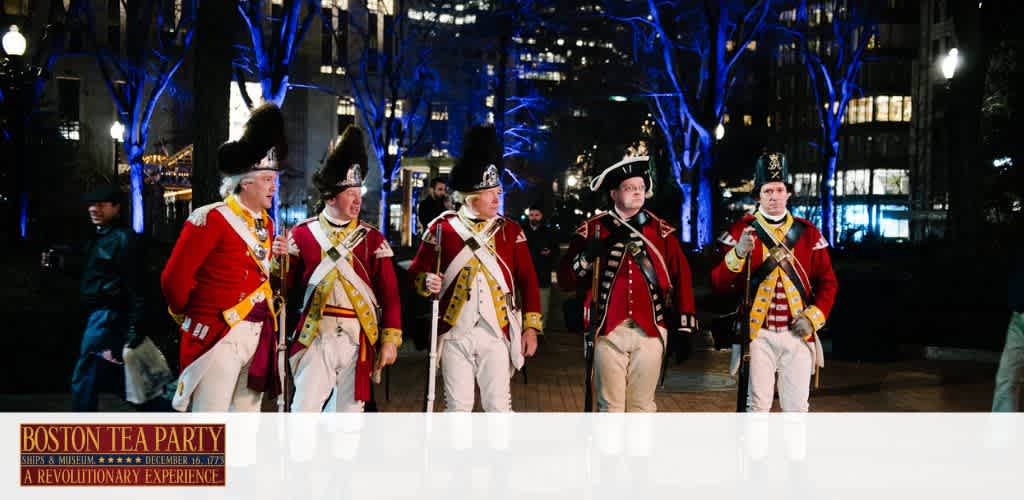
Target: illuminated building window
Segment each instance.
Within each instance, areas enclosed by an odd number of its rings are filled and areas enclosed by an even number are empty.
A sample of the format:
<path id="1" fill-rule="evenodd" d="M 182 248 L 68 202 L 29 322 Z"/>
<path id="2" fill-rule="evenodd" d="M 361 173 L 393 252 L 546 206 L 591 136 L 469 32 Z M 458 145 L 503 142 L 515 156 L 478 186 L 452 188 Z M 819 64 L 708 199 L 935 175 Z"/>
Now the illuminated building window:
<path id="1" fill-rule="evenodd" d="M 872 194 L 879 195 L 904 195 L 909 194 L 909 171 L 901 169 L 875 169 L 874 174 L 872 190 Z"/>
<path id="2" fill-rule="evenodd" d="M 748 114 L 744 114 L 746 115 L 743 115 L 743 125 L 746 126 L 751 126 L 753 122 L 752 116 Z"/>
<path id="3" fill-rule="evenodd" d="M 730 122 L 730 116 L 728 113 L 724 113 L 722 116 L 722 123 L 725 124 L 729 124 Z"/>
<path id="4" fill-rule="evenodd" d="M 448 113 L 446 105 L 442 103 L 433 103 L 431 113 L 431 120 L 436 121 L 448 121 Z"/>
<path id="5" fill-rule="evenodd" d="M 355 106 L 354 101 L 350 98 L 343 97 L 338 99 L 337 110 L 337 114 L 340 116 L 355 116 Z"/>
<path id="6" fill-rule="evenodd" d="M 880 235 L 884 238 L 909 238 L 909 212 L 907 206 L 893 205 L 883 205 L 879 207 L 880 211 L 879 224 L 878 230 Z"/>
<path id="7" fill-rule="evenodd" d="M 402 118 L 403 114 L 403 101 L 400 100 L 395 104 L 394 109 L 394 113 L 396 118 Z M 392 106 L 390 100 L 385 100 L 385 116 L 389 118 L 392 116 Z"/>
<path id="8" fill-rule="evenodd" d="M 865 195 L 870 193 L 870 170 L 863 169 L 857 170 L 839 171 L 836 173 L 835 186 L 837 196 L 858 195 Z"/>
<path id="9" fill-rule="evenodd" d="M 818 173 L 796 173 L 794 176 L 794 194 L 798 196 L 816 196 L 818 189 Z"/>
<path id="10" fill-rule="evenodd" d="M 58 92 L 58 106 L 59 122 L 58 129 L 61 136 L 65 139 L 71 141 L 80 141 L 80 80 L 76 78 L 57 78 Z"/>
<path id="11" fill-rule="evenodd" d="M 889 121 L 889 96 L 877 96 L 875 99 L 875 109 L 876 111 L 875 120 L 880 122 Z"/>

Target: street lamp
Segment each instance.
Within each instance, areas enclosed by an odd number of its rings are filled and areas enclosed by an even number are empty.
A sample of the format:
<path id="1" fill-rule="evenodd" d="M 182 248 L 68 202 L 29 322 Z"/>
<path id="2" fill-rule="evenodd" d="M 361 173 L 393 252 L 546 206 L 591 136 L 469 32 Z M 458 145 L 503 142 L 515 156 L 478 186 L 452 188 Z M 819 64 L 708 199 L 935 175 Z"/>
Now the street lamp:
<path id="1" fill-rule="evenodd" d="M 575 188 L 577 185 L 579 181 L 578 177 L 574 175 L 569 175 L 566 180 L 566 185 L 570 188 Z"/>
<path id="2" fill-rule="evenodd" d="M 942 58 L 940 62 L 940 68 L 943 76 L 947 81 L 953 78 L 959 65 L 960 61 L 957 48 L 952 48 L 948 51 L 947 55 Z"/>
<path id="3" fill-rule="evenodd" d="M 25 54 L 27 43 L 25 37 L 19 32 L 19 28 L 15 25 L 11 25 L 8 32 L 2 37 L 2 45 L 5 52 L 11 56 L 21 56 Z"/>
<path id="4" fill-rule="evenodd" d="M 110 131 L 110 135 L 113 141 L 114 150 L 113 157 L 113 170 L 115 183 L 118 175 L 118 143 L 123 140 L 125 129 L 124 125 L 117 119 L 111 126 Z"/>
<path id="5" fill-rule="evenodd" d="M 949 178 L 949 186 L 947 198 L 947 232 L 953 233 L 956 223 L 951 215 L 950 206 L 954 204 L 952 198 L 956 197 L 954 188 L 959 173 L 956 167 L 959 159 L 953 157 L 957 152 L 954 146 L 956 111 L 953 101 L 953 79 L 960 63 L 958 48 L 951 48 L 946 55 L 941 58 L 939 62 L 941 74 L 945 78 L 944 93 L 946 109 L 943 118 L 943 125 L 945 130 L 946 160 L 946 167 Z"/>
<path id="6" fill-rule="evenodd" d="M 715 139 L 717 140 L 721 140 L 724 138 L 725 134 L 725 128 L 723 124 L 719 123 L 715 128 L 714 132 L 715 134 Z"/>

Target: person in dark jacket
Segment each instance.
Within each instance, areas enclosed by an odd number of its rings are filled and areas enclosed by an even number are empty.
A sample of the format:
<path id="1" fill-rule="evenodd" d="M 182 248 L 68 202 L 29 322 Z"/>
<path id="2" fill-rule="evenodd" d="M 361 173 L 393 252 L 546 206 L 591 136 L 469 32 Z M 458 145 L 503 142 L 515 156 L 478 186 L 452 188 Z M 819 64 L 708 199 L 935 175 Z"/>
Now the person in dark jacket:
<path id="1" fill-rule="evenodd" d="M 550 294 L 552 278 L 553 263 L 557 262 L 559 249 L 556 235 L 553 229 L 547 225 L 544 219 L 545 214 L 540 206 L 534 205 L 528 209 L 528 224 L 523 227 L 537 276 L 541 299 L 541 311 L 545 318 L 549 313 Z"/>
<path id="2" fill-rule="evenodd" d="M 89 216 L 96 232 L 85 248 L 85 257 L 80 287 L 80 296 L 88 317 L 80 348 L 80 352 L 72 377 L 72 411 L 96 411 L 101 381 L 123 386 L 124 373 L 120 357 L 124 346 L 135 348 L 145 337 L 136 329 L 141 324 L 144 307 L 144 296 L 140 288 L 140 276 L 142 261 L 137 235 L 129 228 L 120 223 L 122 192 L 115 186 L 100 187 L 86 196 Z"/>
<path id="3" fill-rule="evenodd" d="M 421 228 L 421 232 L 427 228 L 429 224 L 443 212 L 452 208 L 447 198 L 447 180 L 443 177 L 437 177 L 431 180 L 424 196 L 419 203 L 417 210 L 417 219 Z"/>

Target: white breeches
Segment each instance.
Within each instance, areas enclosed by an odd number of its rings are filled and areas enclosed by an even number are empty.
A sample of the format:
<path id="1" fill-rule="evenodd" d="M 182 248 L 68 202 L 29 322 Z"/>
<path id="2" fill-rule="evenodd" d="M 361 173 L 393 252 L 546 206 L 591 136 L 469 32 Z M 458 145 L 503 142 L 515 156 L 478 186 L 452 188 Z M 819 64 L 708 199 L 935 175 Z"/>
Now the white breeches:
<path id="1" fill-rule="evenodd" d="M 175 398 L 174 404 L 176 408 L 186 408 L 193 412 L 259 412 L 263 393 L 251 390 L 247 386 L 249 368 L 259 342 L 262 324 L 248 321 L 241 321 L 229 330 L 227 334 L 210 349 L 191 364 L 182 372 L 179 384 L 182 389 Z"/>
<path id="2" fill-rule="evenodd" d="M 750 412 L 767 412 L 771 410 L 777 374 L 781 408 L 785 412 L 807 412 L 809 408 L 808 402 L 810 387 L 810 380 L 813 370 L 814 359 L 812 350 L 808 342 L 788 331 L 771 331 L 762 329 L 750 344 L 750 378 L 747 407 Z"/>
<path id="3" fill-rule="evenodd" d="M 304 351 L 300 352 L 292 362 L 294 373 L 295 393 L 292 405 L 292 412 L 315 412 L 326 411 L 349 412 L 363 412 L 364 402 L 355 400 L 355 372 L 359 354 L 359 339 L 360 329 L 358 320 L 351 318 L 341 318 L 325 317 L 321 321 L 319 334 Z M 330 402 L 325 406 L 330 395 Z"/>
<path id="4" fill-rule="evenodd" d="M 483 410 L 487 412 L 511 412 L 510 378 L 512 373 L 508 343 L 501 332 L 495 333 L 486 321 L 479 321 L 470 329 L 461 331 L 453 329 L 444 335 L 441 352 L 441 364 L 447 412 L 469 412 L 473 410 L 474 402 L 474 382 L 479 385 Z"/>

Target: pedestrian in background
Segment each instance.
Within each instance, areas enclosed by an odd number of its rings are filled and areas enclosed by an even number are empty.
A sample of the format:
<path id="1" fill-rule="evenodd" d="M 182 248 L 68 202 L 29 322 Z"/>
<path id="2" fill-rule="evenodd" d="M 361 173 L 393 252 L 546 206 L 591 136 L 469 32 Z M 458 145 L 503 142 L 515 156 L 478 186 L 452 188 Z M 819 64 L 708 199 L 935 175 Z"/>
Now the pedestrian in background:
<path id="1" fill-rule="evenodd" d="M 549 317 L 549 303 L 550 303 L 553 263 L 557 262 L 559 249 L 556 233 L 546 222 L 543 210 L 539 205 L 532 205 L 528 211 L 528 224 L 522 228 L 527 238 L 527 242 L 537 276 L 538 285 L 540 290 L 541 310 L 543 317 Z"/>

